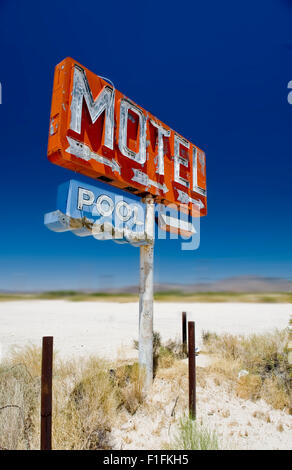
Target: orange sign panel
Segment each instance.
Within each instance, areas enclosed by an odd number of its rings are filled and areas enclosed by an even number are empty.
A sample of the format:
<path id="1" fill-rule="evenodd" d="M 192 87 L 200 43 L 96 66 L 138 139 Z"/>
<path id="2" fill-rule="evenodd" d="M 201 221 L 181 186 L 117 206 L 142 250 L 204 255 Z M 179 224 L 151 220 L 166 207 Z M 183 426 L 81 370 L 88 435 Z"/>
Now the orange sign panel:
<path id="1" fill-rule="evenodd" d="M 70 58 L 66 58 L 56 66 L 54 80 L 48 146 L 48 158 L 56 164 L 123 189 L 139 196 L 143 196 L 150 193 L 161 203 L 187 204 L 191 212 L 196 214 L 205 215 L 207 210 L 206 185 L 206 164 L 205 155 L 203 151 L 122 94 L 114 86 Z"/>

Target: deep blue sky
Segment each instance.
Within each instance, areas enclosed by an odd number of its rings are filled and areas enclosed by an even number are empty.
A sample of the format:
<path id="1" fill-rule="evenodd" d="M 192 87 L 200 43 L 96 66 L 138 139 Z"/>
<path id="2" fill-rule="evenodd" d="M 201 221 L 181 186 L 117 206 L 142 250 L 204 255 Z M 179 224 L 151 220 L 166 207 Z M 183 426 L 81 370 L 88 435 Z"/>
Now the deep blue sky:
<path id="1" fill-rule="evenodd" d="M 207 159 L 208 215 L 201 222 L 201 244 L 199 250 L 182 252 L 178 241 L 159 241 L 156 245 L 156 282 L 192 282 L 238 275 L 255 275 L 292 277 L 291 220 L 292 193 L 291 184 L 292 162 L 292 106 L 287 103 L 287 84 L 292 78 L 292 2 L 287 0 L 250 1 L 152 1 L 142 2 L 55 1 L 45 2 L 0 0 L 0 80 L 2 84 L 3 102 L 0 106 L 1 209 L 0 288 L 18 289 L 79 287 L 98 288 L 113 285 L 138 283 L 139 250 L 133 247 L 50 232 L 43 225 L 43 214 L 55 209 L 57 185 L 76 175 L 52 164 L 46 158 L 47 140 L 54 66 L 67 56 L 71 56 L 96 73 L 110 78 L 118 89 L 206 151 Z M 80 176 L 81 180 L 91 182 L 87 178 Z"/>

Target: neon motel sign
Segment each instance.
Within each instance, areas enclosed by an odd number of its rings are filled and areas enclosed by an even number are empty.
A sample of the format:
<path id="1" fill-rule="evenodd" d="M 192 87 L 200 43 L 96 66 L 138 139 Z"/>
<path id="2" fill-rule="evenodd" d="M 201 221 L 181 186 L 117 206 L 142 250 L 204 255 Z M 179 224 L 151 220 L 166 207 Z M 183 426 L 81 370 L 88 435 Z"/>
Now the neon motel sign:
<path id="1" fill-rule="evenodd" d="M 65 58 L 55 69 L 48 146 L 48 158 L 54 163 L 116 187 L 140 197 L 151 194 L 157 203 L 164 205 L 171 204 L 178 208 L 183 205 L 192 216 L 207 215 L 206 165 L 205 153 L 196 146 L 129 99 L 106 81 L 70 58 Z"/>

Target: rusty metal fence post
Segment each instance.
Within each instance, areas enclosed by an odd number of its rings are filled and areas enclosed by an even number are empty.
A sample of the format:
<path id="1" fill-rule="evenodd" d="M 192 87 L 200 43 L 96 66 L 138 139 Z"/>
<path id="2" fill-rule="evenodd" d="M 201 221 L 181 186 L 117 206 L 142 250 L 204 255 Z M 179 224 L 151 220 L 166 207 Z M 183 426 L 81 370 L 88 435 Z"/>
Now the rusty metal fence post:
<path id="1" fill-rule="evenodd" d="M 52 382 L 53 360 L 53 337 L 43 337 L 42 344 L 42 360 L 41 383 L 41 427 L 40 446 L 41 450 L 52 450 Z"/>
<path id="2" fill-rule="evenodd" d="M 195 323 L 191 320 L 188 324 L 188 356 L 189 378 L 189 415 L 191 419 L 196 419 L 196 367 L 195 344 Z"/>
<path id="3" fill-rule="evenodd" d="M 186 327 L 187 321 L 187 316 L 186 312 L 182 312 L 182 350 L 183 354 L 187 354 L 187 325 Z"/>

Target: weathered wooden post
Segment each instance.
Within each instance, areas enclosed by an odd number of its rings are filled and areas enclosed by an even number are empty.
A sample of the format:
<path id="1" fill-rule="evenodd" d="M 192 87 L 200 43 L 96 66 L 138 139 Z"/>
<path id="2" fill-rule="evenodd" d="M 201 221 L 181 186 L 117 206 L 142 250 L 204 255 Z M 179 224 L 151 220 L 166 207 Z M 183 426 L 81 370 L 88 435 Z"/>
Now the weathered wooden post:
<path id="1" fill-rule="evenodd" d="M 40 444 L 41 450 L 52 450 L 52 382 L 53 360 L 53 337 L 43 337 L 42 346 L 42 360 L 41 383 L 41 431 Z"/>
<path id="2" fill-rule="evenodd" d="M 195 323 L 191 321 L 192 322 L 188 322 L 188 355 L 189 377 L 189 415 L 191 419 L 196 419 L 196 367 L 195 344 Z"/>
<path id="3" fill-rule="evenodd" d="M 155 207 L 153 197 L 149 195 L 145 199 L 146 209 L 145 230 L 147 240 L 149 244 L 140 247 L 140 286 L 139 309 L 139 365 L 145 372 L 145 387 L 146 391 L 151 385 L 153 380 L 153 274 L 154 252 Z"/>
<path id="4" fill-rule="evenodd" d="M 186 312 L 182 312 L 182 350 L 183 354 L 187 354 L 187 320 L 187 316 Z"/>

